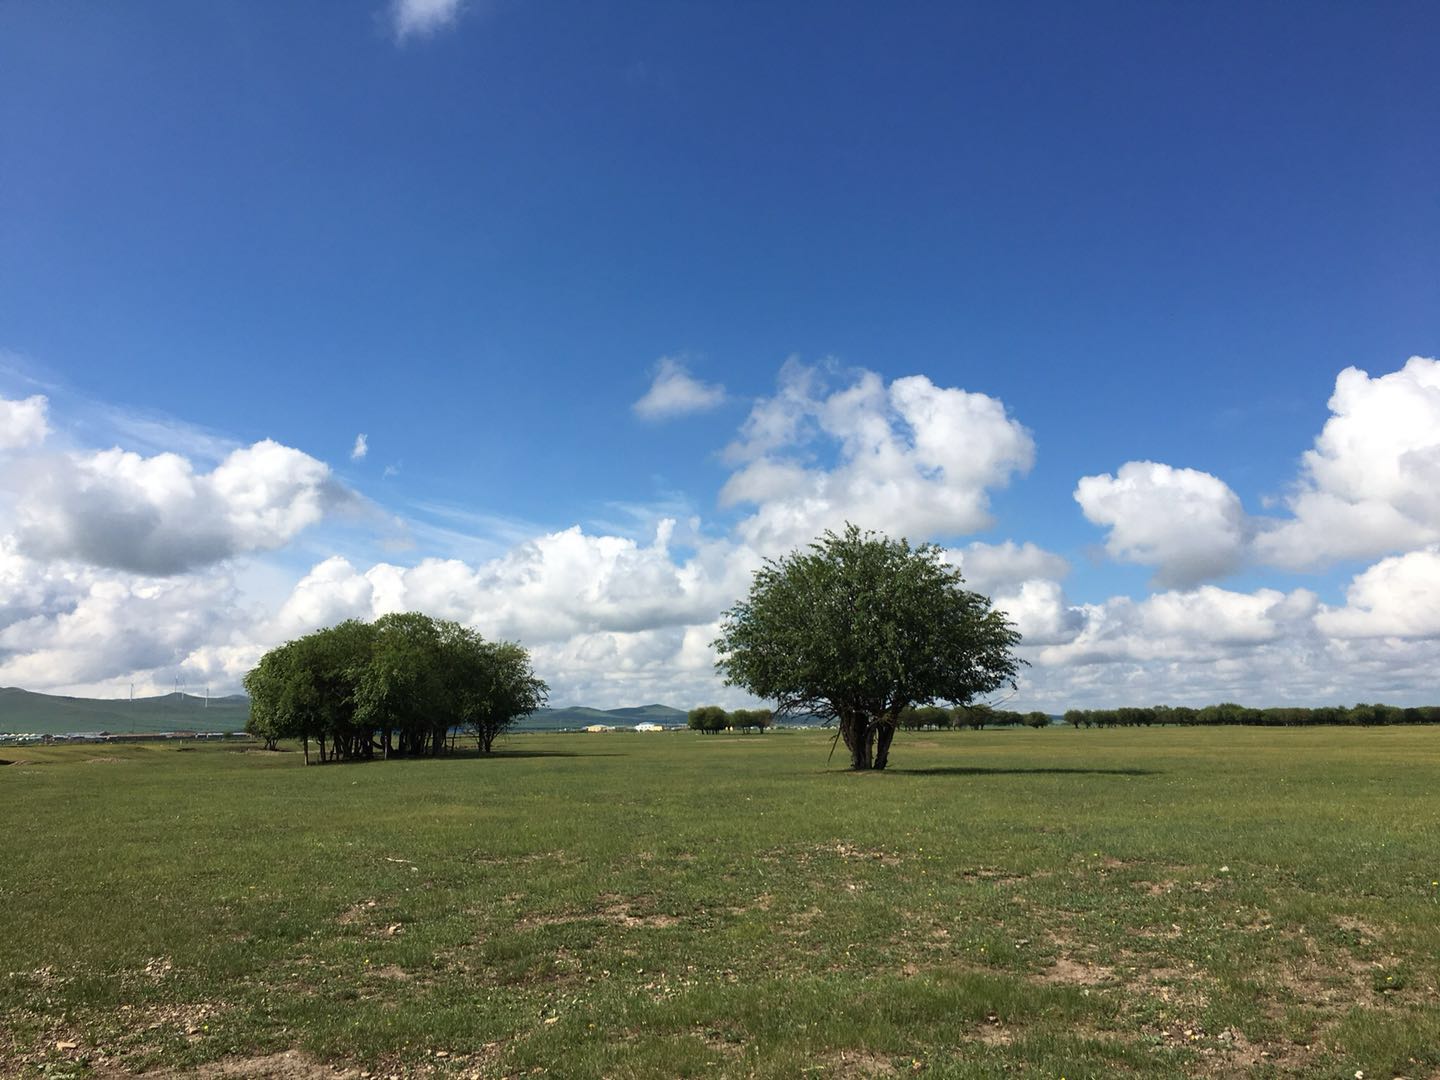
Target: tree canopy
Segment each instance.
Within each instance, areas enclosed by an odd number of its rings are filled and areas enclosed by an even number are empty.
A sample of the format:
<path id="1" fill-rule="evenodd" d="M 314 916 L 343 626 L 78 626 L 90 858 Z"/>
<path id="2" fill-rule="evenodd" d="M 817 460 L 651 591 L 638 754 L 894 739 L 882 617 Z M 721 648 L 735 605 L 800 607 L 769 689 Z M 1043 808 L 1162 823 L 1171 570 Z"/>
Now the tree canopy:
<path id="1" fill-rule="evenodd" d="M 350 620 L 291 641 L 266 653 L 243 681 L 251 699 L 250 731 L 272 747 L 282 738 L 303 739 L 308 761 L 310 740 L 318 740 L 321 760 L 439 754 L 448 748 L 450 734 L 457 728 L 474 733 L 480 751 L 490 753 L 496 736 L 545 703 L 548 688 L 531 670 L 528 651 L 516 643 L 487 641 L 468 627 L 413 612 L 386 615 L 371 624 Z"/>
<path id="2" fill-rule="evenodd" d="M 724 679 L 760 698 L 776 702 L 781 713 L 808 713 L 837 722 L 855 769 L 884 769 L 896 725 L 905 709 L 942 701 L 962 705 L 1015 681 L 1021 662 L 1013 652 L 1021 637 L 1003 613 L 992 608 L 988 598 L 964 588 L 964 579 L 934 544 L 917 547 L 848 525 L 840 536 L 828 531 L 805 549 L 766 563 L 755 575 L 748 597 L 725 612 L 716 646 Z"/>

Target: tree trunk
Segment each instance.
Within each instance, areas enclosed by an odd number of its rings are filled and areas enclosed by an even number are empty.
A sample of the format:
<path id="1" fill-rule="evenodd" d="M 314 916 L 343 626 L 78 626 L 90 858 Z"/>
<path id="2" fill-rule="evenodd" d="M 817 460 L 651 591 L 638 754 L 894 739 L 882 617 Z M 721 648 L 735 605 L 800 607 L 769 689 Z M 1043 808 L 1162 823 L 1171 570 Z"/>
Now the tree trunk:
<path id="1" fill-rule="evenodd" d="M 873 765 L 873 769 L 882 770 L 886 768 L 889 750 L 895 731 L 895 724 L 881 722 L 877 735 L 877 745 Z"/>
<path id="2" fill-rule="evenodd" d="M 855 770 L 869 770 L 872 766 L 873 731 L 870 724 L 862 717 L 854 717 L 851 721 L 851 733 L 847 741 L 851 751 L 851 768 Z"/>
<path id="3" fill-rule="evenodd" d="M 310 747 L 310 740 L 307 732 L 303 738 L 304 762 L 307 767 L 310 763 L 309 751 Z"/>

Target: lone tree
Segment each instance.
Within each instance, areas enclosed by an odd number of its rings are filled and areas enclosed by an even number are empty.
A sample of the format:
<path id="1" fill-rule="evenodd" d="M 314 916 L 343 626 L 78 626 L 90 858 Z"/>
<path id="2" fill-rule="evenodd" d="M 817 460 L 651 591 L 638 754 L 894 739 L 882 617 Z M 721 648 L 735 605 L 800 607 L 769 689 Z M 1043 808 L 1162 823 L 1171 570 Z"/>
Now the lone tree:
<path id="1" fill-rule="evenodd" d="M 1021 636 L 987 598 L 964 588 L 961 573 L 943 561 L 941 548 L 929 544 L 917 547 L 848 525 L 841 536 L 829 531 L 805 549 L 766 563 L 756 574 L 747 598 L 724 613 L 720 636 L 714 643 L 727 684 L 740 686 L 759 698 L 776 701 L 781 713 L 806 713 L 837 721 L 854 769 L 884 769 L 896 727 L 905 709 L 942 701 L 963 705 L 1016 679 L 1021 661 L 1013 654 Z"/>

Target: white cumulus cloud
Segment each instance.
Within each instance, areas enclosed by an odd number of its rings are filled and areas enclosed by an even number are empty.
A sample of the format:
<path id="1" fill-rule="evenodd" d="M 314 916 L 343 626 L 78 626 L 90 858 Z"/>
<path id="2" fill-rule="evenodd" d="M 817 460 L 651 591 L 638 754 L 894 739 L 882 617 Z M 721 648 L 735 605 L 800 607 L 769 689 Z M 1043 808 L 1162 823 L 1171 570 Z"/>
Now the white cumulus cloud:
<path id="1" fill-rule="evenodd" d="M 7 541 L 0 541 L 0 684 L 119 697 L 127 680 L 153 690 L 155 669 L 179 672 L 192 652 L 226 636 L 236 623 L 236 596 L 233 583 L 225 574 L 191 575 L 162 580 L 95 568 L 47 563 L 20 556 Z"/>
<path id="2" fill-rule="evenodd" d="M 351 461 L 359 461 L 365 459 L 368 454 L 368 438 L 366 434 L 362 433 L 357 435 L 350 454 Z"/>
<path id="3" fill-rule="evenodd" d="M 24 399 L 14 400 L 0 398 L 0 451 L 25 448 L 37 445 L 44 441 L 50 430 L 47 420 L 48 404 L 47 398 L 42 395 L 34 395 Z"/>
<path id="4" fill-rule="evenodd" d="M 712 621 L 742 593 L 760 559 L 750 551 L 720 541 L 703 544 L 687 559 L 678 562 L 667 548 L 674 522 L 665 519 L 648 545 L 626 537 L 587 534 L 577 526 L 522 542 L 499 557 L 473 566 L 460 560 L 426 559 L 409 568 L 381 562 L 362 572 L 342 557 L 334 557 L 316 566 L 298 585 L 280 610 L 277 633 L 289 637 L 348 617 L 372 618 L 390 611 L 419 610 L 474 626 L 490 637 L 552 643 L 590 633 L 629 633 Z"/>
<path id="5" fill-rule="evenodd" d="M 996 595 L 993 599 L 994 608 L 1003 612 L 1021 633 L 1023 642 L 1030 646 L 1053 645 L 1071 641 L 1084 629 L 1085 619 L 1083 610 L 1069 605 L 1059 583 L 1051 580 L 1031 579 L 1021 583 L 1017 589 Z"/>
<path id="6" fill-rule="evenodd" d="M 737 527 L 740 538 L 765 554 L 777 554 L 847 522 L 916 540 L 972 532 L 990 524 L 988 489 L 1005 486 L 1013 475 L 1027 471 L 1035 458 L 1031 433 L 1008 415 L 1002 402 L 987 395 L 937 386 L 924 376 L 908 376 L 887 384 L 875 372 L 860 372 L 849 385 L 831 391 L 817 370 L 792 362 L 782 370 L 779 393 L 757 403 L 726 457 L 740 464 L 721 491 L 721 505 L 753 504 L 757 509 Z M 822 452 L 835 458 L 830 467 L 813 463 Z"/>
<path id="7" fill-rule="evenodd" d="M 1073 495 L 1089 521 L 1110 528 L 1105 549 L 1116 560 L 1156 566 L 1155 583 L 1160 586 L 1187 586 L 1237 570 L 1244 559 L 1251 529 L 1238 496 L 1221 480 L 1206 472 L 1147 461 L 1134 461 L 1123 464 L 1116 474 L 1082 477 Z"/>
<path id="8" fill-rule="evenodd" d="M 244 553 L 279 548 L 353 496 L 331 479 L 329 467 L 299 450 L 266 440 L 232 452 L 211 473 L 198 472 L 189 460 L 171 452 L 145 457 L 118 448 L 32 459 L 10 479 L 18 488 L 14 509 L 14 529 L 20 550 L 35 558 L 66 560 L 149 575 L 173 575 Z"/>
<path id="9" fill-rule="evenodd" d="M 1440 545 L 1381 560 L 1355 577 L 1348 589 L 1345 607 L 1325 610 L 1317 616 L 1316 622 L 1323 631 L 1338 638 L 1365 638 L 1388 637 L 1423 639 L 1440 639 Z"/>
<path id="10" fill-rule="evenodd" d="M 1311 449 L 1305 453 L 1299 487 L 1287 501 L 1293 517 L 1259 535 L 1255 546 L 1262 560 L 1286 568 L 1317 569 L 1338 559 L 1372 557 L 1440 541 L 1440 361 L 1413 356 L 1401 370 L 1375 378 L 1352 366 L 1339 374 L 1329 405 L 1332 414 Z"/>
<path id="11" fill-rule="evenodd" d="M 1034 579 L 1064 579 L 1071 568 L 1067 560 L 1028 541 L 1020 544 L 1007 540 L 997 545 L 976 541 L 963 548 L 947 552 L 950 561 L 957 564 L 965 577 L 967 588 L 989 595 L 1006 586 L 1019 584 Z"/>
<path id="12" fill-rule="evenodd" d="M 679 360 L 665 356 L 659 362 L 650 388 L 632 407 L 636 414 L 646 420 L 657 421 L 709 410 L 723 403 L 726 395 L 724 387 L 717 384 L 706 384 L 694 378 Z"/>

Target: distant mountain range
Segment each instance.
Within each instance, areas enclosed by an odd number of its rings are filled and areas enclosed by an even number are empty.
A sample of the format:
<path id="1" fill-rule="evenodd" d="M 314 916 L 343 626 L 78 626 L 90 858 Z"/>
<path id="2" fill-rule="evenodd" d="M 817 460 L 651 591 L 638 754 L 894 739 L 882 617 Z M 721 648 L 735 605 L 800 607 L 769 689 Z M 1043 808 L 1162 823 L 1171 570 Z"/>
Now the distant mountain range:
<path id="1" fill-rule="evenodd" d="M 249 699 L 243 695 L 206 698 L 184 693 L 129 699 L 97 699 L 48 695 L 15 688 L 0 688 L 0 733 L 58 734 L 107 731 L 113 734 L 171 731 L 223 732 L 242 731 L 249 714 Z M 659 704 L 604 710 L 578 706 L 541 710 L 517 724 L 517 730 L 546 731 L 581 728 L 595 724 L 631 727 L 644 721 L 669 726 L 684 726 L 687 712 Z"/>
<path id="2" fill-rule="evenodd" d="M 582 706 L 543 709 L 529 716 L 517 726 L 517 730 L 550 730 L 575 729 L 597 724 L 630 727 L 643 722 L 655 723 L 664 726 L 685 726 L 689 715 L 684 711 L 661 704 L 651 704 L 607 710 L 600 710 Z"/>
<path id="3" fill-rule="evenodd" d="M 179 692 L 159 696 L 128 699 L 96 699 L 48 695 L 15 688 L 2 688 L 0 692 L 0 733 L 24 733 L 55 734 L 108 731 L 113 734 L 169 731 L 226 732 L 243 730 L 249 714 L 249 699 L 242 695 L 206 698 Z"/>

